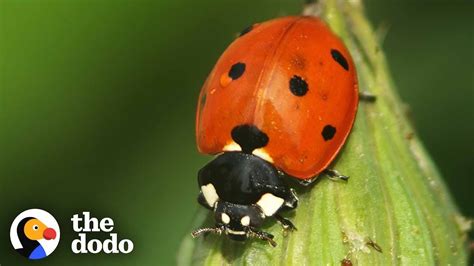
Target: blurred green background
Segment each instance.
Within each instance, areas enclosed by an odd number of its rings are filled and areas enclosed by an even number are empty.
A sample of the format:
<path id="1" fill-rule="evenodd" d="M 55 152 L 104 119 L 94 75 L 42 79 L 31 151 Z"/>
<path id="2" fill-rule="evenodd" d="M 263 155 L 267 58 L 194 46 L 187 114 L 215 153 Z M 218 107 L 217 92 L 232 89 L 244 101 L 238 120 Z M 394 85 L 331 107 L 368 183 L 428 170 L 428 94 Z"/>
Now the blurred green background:
<path id="1" fill-rule="evenodd" d="M 253 23 L 278 16 L 298 14 L 304 1 L 284 0 L 197 1 L 193 0 L 141 1 L 106 0 L 96 1 L 20 1 L 0 0 L 0 261 L 1 265 L 24 265 L 26 260 L 13 251 L 8 240 L 9 225 L 16 215 L 25 209 L 39 207 L 51 212 L 60 223 L 62 232 L 60 245 L 53 255 L 37 264 L 58 265 L 164 265 L 173 264 L 181 238 L 186 234 L 198 205 L 195 200 L 197 194 L 196 171 L 211 158 L 197 153 L 194 138 L 194 114 L 198 92 L 207 74 L 220 54 L 242 28 Z M 419 134 L 445 177 L 455 199 L 465 215 L 474 216 L 472 193 L 474 117 L 473 46 L 473 1 L 459 1 L 367 0 L 366 4 L 369 17 L 385 36 L 383 45 L 401 96 L 409 104 L 413 120 Z M 136 249 L 129 255 L 72 255 L 69 245 L 76 234 L 72 232 L 69 220 L 73 214 L 90 210 L 94 216 L 114 218 L 119 238 L 132 238 Z"/>

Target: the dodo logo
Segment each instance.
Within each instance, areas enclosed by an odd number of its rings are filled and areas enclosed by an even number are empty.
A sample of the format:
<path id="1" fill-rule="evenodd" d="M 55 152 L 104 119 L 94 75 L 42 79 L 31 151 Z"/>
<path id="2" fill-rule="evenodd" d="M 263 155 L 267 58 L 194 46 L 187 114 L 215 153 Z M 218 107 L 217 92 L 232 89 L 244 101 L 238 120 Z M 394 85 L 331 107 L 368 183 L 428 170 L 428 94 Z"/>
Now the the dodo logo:
<path id="1" fill-rule="evenodd" d="M 40 209 L 29 209 L 19 214 L 14 220 L 10 229 L 10 239 L 12 244 L 16 251 L 17 251 L 24 256 L 32 260 L 37 260 L 42 259 L 50 255 L 56 248 L 59 242 L 60 236 L 60 231 L 58 223 L 52 215 L 45 211 Z"/>

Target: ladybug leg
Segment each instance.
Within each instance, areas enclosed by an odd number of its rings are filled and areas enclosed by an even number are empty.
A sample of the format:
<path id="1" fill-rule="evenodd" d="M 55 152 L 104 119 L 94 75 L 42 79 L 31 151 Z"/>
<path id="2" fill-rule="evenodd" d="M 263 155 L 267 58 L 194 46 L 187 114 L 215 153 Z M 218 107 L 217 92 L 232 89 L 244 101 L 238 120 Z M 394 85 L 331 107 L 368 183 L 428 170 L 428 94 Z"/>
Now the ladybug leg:
<path id="1" fill-rule="evenodd" d="M 342 180 L 343 181 L 347 181 L 349 178 L 349 176 L 347 176 L 343 175 L 336 170 L 334 169 L 327 169 L 323 172 L 328 176 L 329 179 L 334 181 L 338 181 Z"/>
<path id="2" fill-rule="evenodd" d="M 361 91 L 360 93 L 359 91 L 359 98 L 361 101 L 368 102 L 375 102 L 377 97 L 373 94 L 372 94 L 369 92 L 365 91 Z"/>
<path id="3" fill-rule="evenodd" d="M 335 181 L 347 181 L 349 178 L 349 176 L 347 176 L 343 175 L 336 170 L 335 169 L 331 169 L 327 168 L 329 169 L 325 169 L 322 173 L 326 174 L 330 180 Z M 304 186 L 308 186 L 312 184 L 316 181 L 319 180 L 319 175 L 309 179 L 303 180 L 297 180 L 299 184 L 303 185 Z"/>
<path id="4" fill-rule="evenodd" d="M 294 209 L 296 208 L 298 204 L 298 200 L 299 200 L 294 189 L 290 188 L 290 192 L 288 196 L 286 197 L 285 202 L 283 208 L 283 210 L 289 210 Z"/>
<path id="5" fill-rule="evenodd" d="M 294 225 L 289 219 L 285 218 L 279 214 L 278 213 L 273 216 L 273 217 L 280 223 L 284 230 L 294 231 L 298 230 L 297 229 Z"/>
<path id="6" fill-rule="evenodd" d="M 316 176 L 313 178 L 305 180 L 298 180 L 299 184 L 303 185 L 304 186 L 308 186 L 314 183 L 316 183 L 314 182 L 320 178 L 318 178 L 319 176 L 320 175 Z"/>
<path id="7" fill-rule="evenodd" d="M 272 234 L 265 232 L 261 231 L 257 231 L 249 228 L 249 232 L 248 230 L 247 235 L 249 237 L 254 237 L 263 240 L 267 241 L 272 247 L 276 247 L 277 245 L 277 243 L 273 240 L 274 236 Z"/>

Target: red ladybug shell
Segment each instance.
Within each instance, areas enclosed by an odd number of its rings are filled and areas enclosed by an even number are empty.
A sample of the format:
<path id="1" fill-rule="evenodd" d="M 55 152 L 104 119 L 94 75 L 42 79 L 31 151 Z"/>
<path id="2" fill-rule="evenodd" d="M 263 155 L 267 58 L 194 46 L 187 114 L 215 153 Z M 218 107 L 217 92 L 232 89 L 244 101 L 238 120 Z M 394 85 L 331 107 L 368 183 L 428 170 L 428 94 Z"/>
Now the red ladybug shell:
<path id="1" fill-rule="evenodd" d="M 351 130 L 355 117 L 358 104 L 358 90 L 356 72 L 351 56 L 340 39 L 320 20 L 314 17 L 284 17 L 257 24 L 244 31 L 242 35 L 233 42 L 221 56 L 203 86 L 198 104 L 196 123 L 196 133 L 199 152 L 210 154 L 217 154 L 225 151 L 242 150 L 232 133 L 235 128 L 244 125 L 256 127 L 263 135 L 262 147 L 247 151 L 273 163 L 275 167 L 298 179 L 311 179 L 327 168 L 338 153 Z"/>

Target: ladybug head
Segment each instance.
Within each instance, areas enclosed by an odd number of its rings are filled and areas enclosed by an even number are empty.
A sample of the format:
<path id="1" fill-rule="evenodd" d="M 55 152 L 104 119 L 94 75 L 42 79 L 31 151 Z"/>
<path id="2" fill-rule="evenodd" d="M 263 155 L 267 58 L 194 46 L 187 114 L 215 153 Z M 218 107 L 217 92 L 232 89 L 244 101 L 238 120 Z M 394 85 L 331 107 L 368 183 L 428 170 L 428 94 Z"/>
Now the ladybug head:
<path id="1" fill-rule="evenodd" d="M 260 209 L 260 208 L 255 205 L 245 205 L 235 204 L 223 201 L 217 203 L 215 214 L 215 219 L 217 227 L 222 228 L 225 234 L 234 240 L 241 241 L 245 240 L 251 233 L 255 229 L 261 227 L 265 218 L 265 216 Z"/>
<path id="2" fill-rule="evenodd" d="M 265 216 L 257 205 L 241 205 L 222 201 L 217 203 L 215 211 L 215 216 L 216 226 L 211 228 L 201 228 L 192 232 L 192 236 L 196 237 L 204 233 L 215 233 L 220 235 L 223 234 L 227 235 L 231 239 L 237 241 L 244 241 L 249 238 L 256 238 L 267 241 L 267 242 L 274 247 L 277 245 L 273 238 L 274 236 L 270 234 L 256 229 L 262 226 Z"/>

